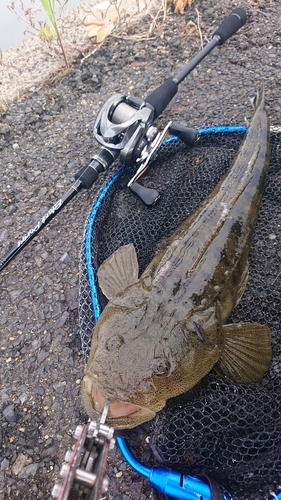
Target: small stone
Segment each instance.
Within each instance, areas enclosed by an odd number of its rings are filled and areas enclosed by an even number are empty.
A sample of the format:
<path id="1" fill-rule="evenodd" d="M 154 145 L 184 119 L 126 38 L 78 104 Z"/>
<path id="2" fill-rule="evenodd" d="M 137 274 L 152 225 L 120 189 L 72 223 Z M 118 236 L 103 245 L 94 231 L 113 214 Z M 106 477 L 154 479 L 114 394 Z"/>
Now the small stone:
<path id="1" fill-rule="evenodd" d="M 22 469 L 22 470 L 18 475 L 19 478 L 23 478 L 25 479 L 29 477 L 29 476 L 33 476 L 34 477 L 37 471 L 39 464 L 37 463 L 33 463 L 29 465 L 28 465 Z"/>
<path id="2" fill-rule="evenodd" d="M 19 395 L 19 399 L 20 399 L 22 405 L 25 401 L 26 401 L 27 397 L 26 393 L 24 392 Z"/>
<path id="3" fill-rule="evenodd" d="M 17 458 L 12 467 L 12 470 L 13 474 L 18 475 L 23 468 L 28 462 L 29 458 L 27 455 L 21 454 L 17 457 Z"/>
<path id="4" fill-rule="evenodd" d="M 127 467 L 127 466 L 126 462 L 122 462 L 118 468 L 119 468 L 119 471 L 124 471 L 122 472 L 126 471 Z"/>
<path id="5" fill-rule="evenodd" d="M 42 197 L 46 195 L 47 191 L 47 188 L 46 187 L 42 187 L 38 193 L 38 197 Z"/>
<path id="6" fill-rule="evenodd" d="M 69 316 L 69 314 L 66 310 L 60 317 L 58 321 L 57 322 L 57 327 L 60 327 L 64 325 L 67 320 Z"/>
<path id="7" fill-rule="evenodd" d="M 16 420 L 16 418 L 14 414 L 14 404 L 12 404 L 8 406 L 3 410 L 3 415 L 5 419 L 9 422 L 12 422 Z"/>
<path id="8" fill-rule="evenodd" d="M 36 394 L 43 395 L 45 393 L 45 389 L 41 386 L 34 386 L 34 391 Z"/>
<path id="9" fill-rule="evenodd" d="M 61 263 L 62 262 L 68 263 L 70 261 L 70 257 L 69 257 L 68 253 L 64 253 L 60 259 Z"/>
<path id="10" fill-rule="evenodd" d="M 38 355 L 38 363 L 40 364 L 49 356 L 49 352 L 42 350 L 41 350 Z"/>
<path id="11" fill-rule="evenodd" d="M 130 490 L 132 494 L 134 499 L 136 499 L 140 498 L 141 493 L 143 484 L 143 481 L 136 481 L 132 483 L 130 487 Z"/>
<path id="12" fill-rule="evenodd" d="M 41 257 L 35 257 L 35 261 L 38 267 L 41 267 L 43 262 Z"/>
<path id="13" fill-rule="evenodd" d="M 71 311 L 72 310 L 77 309 L 78 305 L 78 293 L 76 288 L 72 288 L 65 291 L 65 297 Z"/>
<path id="14" fill-rule="evenodd" d="M 42 453 L 42 458 L 53 457 L 55 456 L 58 450 L 58 443 L 57 443 L 52 446 L 43 450 Z"/>
<path id="15" fill-rule="evenodd" d="M 1 134 L 3 135 L 9 132 L 10 132 L 10 128 L 9 125 L 1 123 L 0 124 L 0 136 Z"/>
<path id="16" fill-rule="evenodd" d="M 41 116 L 41 118 L 42 120 L 48 122 L 46 121 L 51 121 L 52 119 L 53 118 L 49 115 L 45 114 Z"/>
<path id="17" fill-rule="evenodd" d="M 27 115 L 24 121 L 26 125 L 34 123 L 38 121 L 38 119 L 37 115 L 33 114 L 28 114 L 30 115 Z"/>
<path id="18" fill-rule="evenodd" d="M 1 470 L 3 470 L 9 468 L 10 463 L 8 459 L 4 458 L 1 463 Z"/>
<path id="19" fill-rule="evenodd" d="M 9 395 L 8 397 L 7 390 L 5 389 L 0 389 L 0 398 L 2 399 L 2 403 L 4 403 L 9 400 Z"/>
<path id="20" fill-rule="evenodd" d="M 13 302 L 16 299 L 22 294 L 23 290 L 12 290 L 11 292 L 10 290 L 10 295 Z"/>
<path id="21" fill-rule="evenodd" d="M 7 323 L 9 315 L 9 311 L 7 310 L 5 310 L 2 315 L 1 318 L 0 324 L 1 323 L 3 325 Z"/>
<path id="22" fill-rule="evenodd" d="M 7 229 L 4 229 L 0 234 L 0 240 L 3 241 L 7 241 L 8 237 L 8 233 L 9 234 Z"/>

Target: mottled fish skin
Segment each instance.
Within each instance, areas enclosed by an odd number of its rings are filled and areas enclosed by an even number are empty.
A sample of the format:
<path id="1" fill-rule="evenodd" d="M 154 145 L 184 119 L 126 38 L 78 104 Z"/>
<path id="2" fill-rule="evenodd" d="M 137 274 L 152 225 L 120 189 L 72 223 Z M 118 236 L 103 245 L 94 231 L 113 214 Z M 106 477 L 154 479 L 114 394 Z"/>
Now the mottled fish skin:
<path id="1" fill-rule="evenodd" d="M 269 126 L 264 104 L 264 92 L 262 91 L 248 131 L 232 166 L 225 177 L 206 200 L 200 206 L 175 232 L 151 262 L 140 277 L 111 297 L 94 330 L 90 355 L 87 365 L 82 390 L 83 405 L 90 418 L 96 418 L 90 391 L 92 381 L 105 397 L 114 402 L 122 401 L 140 406 L 144 410 L 124 417 L 108 419 L 109 423 L 117 428 L 132 427 L 152 418 L 165 404 L 166 400 L 190 389 L 210 371 L 227 350 L 224 326 L 231 312 L 241 297 L 247 282 L 248 258 L 254 227 L 266 177 L 269 160 Z M 270 359 L 269 333 L 266 329 L 266 349 L 268 360 Z M 218 371 L 231 377 L 231 370 L 224 372 L 222 363 Z M 245 380 L 251 382 L 251 372 L 245 375 Z M 261 378 L 268 367 L 267 360 Z M 231 380 L 241 380 L 234 375 Z"/>

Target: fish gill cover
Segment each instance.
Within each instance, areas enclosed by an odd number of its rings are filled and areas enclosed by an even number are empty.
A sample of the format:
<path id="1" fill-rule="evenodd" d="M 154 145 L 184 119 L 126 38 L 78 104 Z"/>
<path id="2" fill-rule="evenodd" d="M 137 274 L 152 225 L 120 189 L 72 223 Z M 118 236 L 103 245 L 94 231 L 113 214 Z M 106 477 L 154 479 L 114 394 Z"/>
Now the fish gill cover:
<path id="1" fill-rule="evenodd" d="M 281 298 L 281 172 L 280 168 L 281 152 L 281 136 L 277 133 L 271 133 L 271 155 L 269 172 L 256 226 L 249 261 L 249 279 L 244 295 L 230 317 L 231 322 L 244 321 L 258 322 L 268 325 L 272 332 L 273 360 L 269 371 L 260 385 L 239 385 L 226 381 L 212 371 L 203 380 L 187 393 L 172 399 L 150 424 L 150 439 L 153 452 L 158 462 L 174 469 L 191 474 L 203 473 L 212 477 L 233 496 L 234 500 L 263 499 L 281 483 Z M 117 176 L 117 180 L 109 184 L 92 210 L 86 228 L 88 242 L 84 241 L 81 251 L 80 282 L 80 328 L 83 353 L 86 361 L 89 352 L 91 339 L 95 322 L 92 303 L 97 299 L 103 309 L 106 301 L 100 292 L 97 297 L 93 296 L 93 281 L 96 277 L 89 272 L 89 265 L 96 272 L 101 263 L 122 245 L 133 242 L 136 247 L 141 273 L 174 230 L 190 215 L 214 188 L 231 164 L 243 139 L 243 133 L 224 133 L 202 136 L 198 144 L 191 150 L 178 141 L 167 141 L 156 160 L 142 179 L 142 185 L 160 190 L 161 198 L 154 207 L 148 208 L 128 191 L 127 184 L 133 172 L 128 170 Z"/>

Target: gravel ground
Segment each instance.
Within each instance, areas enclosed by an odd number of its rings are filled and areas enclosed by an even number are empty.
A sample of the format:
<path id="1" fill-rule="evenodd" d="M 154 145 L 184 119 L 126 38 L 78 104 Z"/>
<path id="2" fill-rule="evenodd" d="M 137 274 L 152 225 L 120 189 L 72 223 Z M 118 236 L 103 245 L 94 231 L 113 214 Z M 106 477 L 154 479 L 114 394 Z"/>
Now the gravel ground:
<path id="1" fill-rule="evenodd" d="M 39 36 L 32 36 L 3 52 L 0 48 L 0 109 L 5 111 L 9 104 L 30 91 L 30 89 L 39 89 L 44 81 L 49 80 L 59 73 L 65 72 L 65 63 L 56 40 L 48 43 Z M 58 20 L 58 25 L 63 41 L 68 60 L 71 63 L 77 59 L 78 55 L 85 54 L 90 50 L 94 51 L 98 47 L 92 43 L 94 37 L 89 41 L 86 34 L 98 25 L 101 30 L 113 24 L 115 27 L 115 31 L 131 23 L 134 18 L 135 23 L 144 13 L 148 13 L 154 8 L 157 0 L 153 0 L 147 5 L 145 1 L 131 2 L 127 0 L 120 0 L 111 3 L 109 8 L 109 1 L 90 0 L 86 3 L 82 2 L 75 10 L 70 10 L 65 7 L 62 12 L 63 17 Z"/>
<path id="2" fill-rule="evenodd" d="M 77 424 L 86 422 L 86 417 L 80 403 L 79 393 L 83 370 L 80 341 L 78 333 L 78 274 L 79 252 L 85 218 L 90 210 L 93 194 L 105 180 L 101 175 L 99 181 L 90 191 L 81 193 L 1 274 L 0 318 L 1 332 L 1 415 L 0 500 L 20 498 L 33 499 L 49 498 L 65 452 L 73 443 L 72 433 Z M 200 34 L 189 21 L 197 22 L 196 7 L 201 15 L 200 25 L 204 39 L 210 38 L 214 30 L 236 4 L 229 0 L 197 0 L 184 15 L 169 14 L 165 22 L 159 18 L 148 39 L 134 39 L 133 34 L 147 35 L 153 18 L 145 18 L 122 38 L 109 37 L 97 52 L 82 62 L 78 60 L 68 74 L 9 107 L 0 120 L 0 137 L 2 188 L 0 195 L 1 216 L 0 249 L 2 256 L 70 186 L 77 171 L 88 162 L 96 148 L 92 131 L 94 120 L 102 104 L 114 93 L 132 94 L 144 97 L 200 50 Z M 273 126 L 280 123 L 280 99 L 281 67 L 280 56 L 281 34 L 280 27 L 281 1 L 243 1 L 248 14 L 248 24 L 222 48 L 216 48 L 186 80 L 160 120 L 163 124 L 172 119 L 197 127 L 207 124 L 243 124 L 245 116 L 252 116 L 250 101 L 261 81 L 265 86 L 269 113 Z M 109 492 L 102 498 L 118 500 L 142 500 L 155 498 L 151 487 L 126 464 L 115 447 L 109 458 L 107 472 L 110 483 Z M 150 459 L 149 450 L 141 451 L 144 462 Z"/>

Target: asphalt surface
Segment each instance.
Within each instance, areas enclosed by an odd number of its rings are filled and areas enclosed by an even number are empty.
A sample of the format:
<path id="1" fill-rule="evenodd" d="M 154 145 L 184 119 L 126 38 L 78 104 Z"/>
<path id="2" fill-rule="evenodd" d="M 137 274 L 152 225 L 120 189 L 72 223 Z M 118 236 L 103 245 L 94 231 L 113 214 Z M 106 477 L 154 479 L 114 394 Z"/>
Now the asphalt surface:
<path id="1" fill-rule="evenodd" d="M 200 50 L 200 37 L 197 27 L 197 8 L 201 16 L 200 23 L 204 44 L 227 14 L 236 6 L 244 7 L 248 15 L 247 24 L 223 46 L 215 49 L 188 77 L 180 86 L 178 93 L 158 121 L 161 126 L 171 119 L 192 126 L 241 124 L 253 114 L 250 102 L 261 82 L 265 85 L 267 107 L 272 125 L 280 125 L 281 41 L 281 1 L 244 1 L 243 6 L 228 0 L 198 0 L 182 15 L 170 12 L 164 22 L 160 17 L 155 24 L 150 16 L 119 38 L 109 37 L 97 52 L 83 61 L 78 60 L 69 73 L 9 107 L 0 119 L 1 188 L 0 195 L 1 224 L 0 233 L 0 251 L 2 256 L 72 184 L 76 172 L 89 161 L 97 148 L 92 130 L 96 115 L 107 98 L 116 93 L 145 97 L 168 77 L 172 76 Z M 88 420 L 80 403 L 79 390 L 84 368 L 79 335 L 78 308 L 79 253 L 85 219 L 90 209 L 93 197 L 110 173 L 101 177 L 91 190 L 80 193 L 32 243 L 1 272 L 0 283 L 1 366 L 0 373 L 1 417 L 0 500 L 23 498 L 30 500 L 49 498 L 66 450 L 74 444 L 72 433 L 76 426 Z M 109 492 L 103 495 L 104 499 L 125 500 L 152 499 L 154 494 L 151 486 L 127 465 L 116 447 L 110 454 L 106 474 L 109 480 Z M 144 448 L 139 454 L 144 462 L 152 461 L 149 449 Z M 143 39 L 133 37 L 141 34 Z M 136 435 L 135 446 L 139 443 Z"/>

